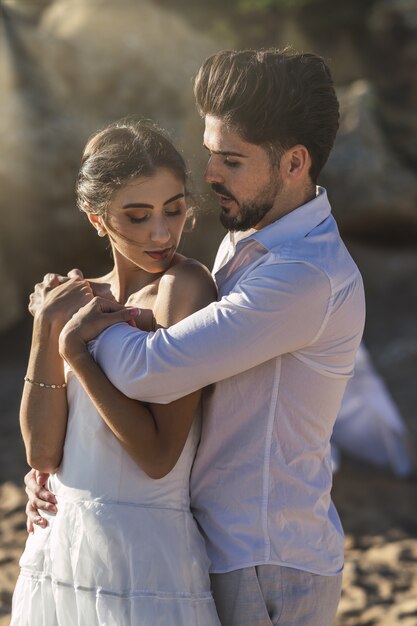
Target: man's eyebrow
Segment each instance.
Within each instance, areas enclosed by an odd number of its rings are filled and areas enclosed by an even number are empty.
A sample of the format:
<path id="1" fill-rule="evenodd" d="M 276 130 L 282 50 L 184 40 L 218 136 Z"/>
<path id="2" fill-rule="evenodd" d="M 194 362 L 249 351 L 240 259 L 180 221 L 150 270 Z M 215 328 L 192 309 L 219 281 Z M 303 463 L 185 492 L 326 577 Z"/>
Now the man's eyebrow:
<path id="1" fill-rule="evenodd" d="M 146 208 L 153 209 L 154 207 L 153 205 L 145 203 L 129 203 L 122 206 L 123 209 L 134 208 Z M 170 198 L 163 203 L 163 206 L 167 205 L 173 202 L 178 199 L 185 197 L 183 192 L 178 194 Z"/>
<path id="2" fill-rule="evenodd" d="M 204 144 L 203 143 L 203 147 L 212 154 L 217 154 L 225 156 L 233 156 L 243 158 L 247 158 L 247 155 L 245 155 L 241 153 L 233 151 L 221 151 L 211 150 Z"/>

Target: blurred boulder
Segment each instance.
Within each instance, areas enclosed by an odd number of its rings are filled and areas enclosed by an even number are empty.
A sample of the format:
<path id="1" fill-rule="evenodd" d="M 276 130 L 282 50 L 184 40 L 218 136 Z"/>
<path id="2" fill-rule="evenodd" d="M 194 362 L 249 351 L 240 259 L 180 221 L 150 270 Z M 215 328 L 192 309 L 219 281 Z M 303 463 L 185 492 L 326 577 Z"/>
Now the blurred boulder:
<path id="1" fill-rule="evenodd" d="M 400 157 L 407 161 L 417 170 L 417 6 L 417 0 L 386 0 L 375 3 L 369 22 L 369 27 L 372 44 L 368 63 L 378 102 L 378 116 L 386 134 L 387 140 Z"/>
<path id="2" fill-rule="evenodd" d="M 12 326 L 16 320 L 18 320 L 21 314 L 21 304 L 19 296 L 19 289 L 17 284 L 2 257 L 0 255 L 0 281 L 1 285 L 0 296 L 0 332 Z"/>
<path id="3" fill-rule="evenodd" d="M 43 58 L 48 58 L 53 42 L 41 39 L 36 29 L 36 24 L 18 7 L 5 5 L 0 11 L 0 233 L 2 289 L 0 296 L 2 310 L 9 308 L 6 318 L 2 312 L 1 329 L 16 320 L 24 309 L 23 304 L 25 299 L 23 295 L 40 275 L 42 266 L 47 263 L 50 244 L 57 239 L 54 224 L 57 214 L 50 215 L 50 207 L 55 205 L 54 189 L 59 186 L 61 196 L 63 188 L 72 193 L 73 180 L 68 184 L 70 174 L 66 168 L 69 151 L 64 152 L 64 158 L 60 158 L 63 144 L 67 138 L 69 130 L 63 122 L 63 117 L 58 109 L 54 109 L 43 66 Z"/>
<path id="4" fill-rule="evenodd" d="M 350 86 L 340 90 L 339 96 L 341 107 L 341 123 L 335 146 L 323 173 L 322 182 L 328 187 L 334 212 L 343 231 L 348 234 L 361 236 L 370 240 L 375 238 L 407 240 L 417 235 L 417 180 L 416 171 L 406 164 L 392 147 L 379 122 L 379 106 L 374 90 L 367 81 L 356 81 Z"/>
<path id="5" fill-rule="evenodd" d="M 195 115 L 192 91 L 192 78 L 202 61 L 214 48 L 210 40 L 193 30 L 183 19 L 144 0 L 120 0 L 116 3 L 106 0 L 56 0 L 44 11 L 40 25 L 40 31 L 48 37 L 54 37 L 63 44 L 61 56 L 56 60 L 55 69 L 57 75 L 64 78 L 66 89 L 64 96 L 67 106 L 72 107 L 96 124 L 103 123 L 123 115 L 135 113 L 157 119 L 162 126 L 178 131 L 186 127 L 185 120 L 191 113 Z"/>
<path id="6" fill-rule="evenodd" d="M 165 127 L 182 147 L 198 178 L 205 160 L 201 146 L 201 125 L 193 102 L 192 79 L 203 59 L 216 49 L 213 43 L 196 32 L 180 18 L 144 0 L 120 0 L 116 3 L 105 0 L 61 0 L 37 2 L 35 11 L 29 11 L 26 0 L 11 0 L 0 6 L 0 240 L 4 265 L 9 271 L 9 281 L 16 291 L 16 299 L 23 301 L 31 286 L 48 270 L 67 271 L 70 266 L 79 265 L 88 273 L 99 271 L 109 262 L 109 253 L 75 208 L 74 183 L 83 146 L 91 133 L 111 121 L 132 114 L 153 119 Z M 213 244 L 207 236 L 199 247 L 204 256 Z"/>
<path id="7" fill-rule="evenodd" d="M 145 0 L 121 0 L 117 3 L 106 0 L 55 0 L 43 14 L 39 29 L 48 37 L 53 37 L 62 44 L 62 52 L 51 71 L 65 87 L 61 94 L 62 105 L 74 117 L 82 115 L 91 132 L 108 122 L 130 114 L 135 114 L 155 120 L 168 131 L 175 142 L 183 151 L 192 173 L 193 190 L 199 193 L 204 189 L 202 173 L 206 164 L 206 157 L 202 147 L 202 124 L 196 111 L 193 94 L 193 78 L 204 59 L 218 49 L 217 44 L 187 23 L 184 18 Z M 219 226 L 217 214 L 203 198 L 197 196 L 199 205 L 204 205 L 204 217 L 197 220 L 197 226 L 192 236 L 186 236 L 181 251 L 191 255 L 210 265 L 218 239 L 223 233 Z"/>

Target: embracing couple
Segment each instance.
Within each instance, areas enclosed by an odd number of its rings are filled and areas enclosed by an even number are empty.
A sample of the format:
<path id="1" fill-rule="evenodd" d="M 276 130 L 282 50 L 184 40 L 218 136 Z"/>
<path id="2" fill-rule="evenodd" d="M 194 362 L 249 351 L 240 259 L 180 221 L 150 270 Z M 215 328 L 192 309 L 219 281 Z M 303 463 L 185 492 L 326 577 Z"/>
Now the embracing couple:
<path id="1" fill-rule="evenodd" d="M 21 407 L 21 426 L 31 470 L 27 476 L 29 535 L 14 596 L 12 626 L 217 626 L 332 626 L 339 599 L 343 564 L 343 531 L 330 496 L 332 478 L 329 439 L 362 334 L 364 322 L 364 297 L 361 276 L 340 238 L 324 188 L 315 185 L 329 154 L 338 128 L 338 104 L 329 70 L 316 55 L 267 50 L 217 53 L 204 62 L 195 80 L 196 104 L 205 122 L 204 145 L 209 154 L 205 177 L 218 198 L 221 222 L 229 231 L 218 250 L 212 277 L 200 263 L 178 254 L 177 249 L 188 214 L 186 164 L 164 133 L 149 123 L 119 121 L 96 133 L 86 144 L 77 183 L 77 202 L 99 235 L 109 239 L 115 267 L 104 277 L 87 280 L 76 269 L 67 277 L 48 274 L 30 298 L 35 328 Z"/>

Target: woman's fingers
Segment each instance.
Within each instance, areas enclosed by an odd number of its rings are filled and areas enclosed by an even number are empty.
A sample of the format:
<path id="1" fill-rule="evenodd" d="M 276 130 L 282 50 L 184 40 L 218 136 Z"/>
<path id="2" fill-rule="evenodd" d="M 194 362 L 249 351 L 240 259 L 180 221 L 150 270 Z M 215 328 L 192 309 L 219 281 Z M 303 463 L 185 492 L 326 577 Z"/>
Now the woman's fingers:
<path id="1" fill-rule="evenodd" d="M 60 337 L 60 352 L 66 358 L 71 358 L 71 353 L 74 357 L 74 349 L 77 353 L 81 343 L 86 343 L 93 339 L 109 326 L 121 322 L 128 322 L 137 318 L 141 311 L 136 307 L 125 307 L 116 302 L 98 297 L 94 297 L 91 301 L 79 310 L 66 325 L 63 330 Z"/>
<path id="2" fill-rule="evenodd" d="M 52 281 L 57 281 L 63 278 L 63 282 L 45 282 L 37 284 L 29 300 L 29 311 L 34 315 L 43 310 L 50 316 L 52 316 L 55 320 L 62 319 L 64 325 L 78 309 L 88 303 L 94 296 L 90 283 L 83 279 L 77 278 L 61 277 L 55 276 Z"/>
<path id="3" fill-rule="evenodd" d="M 89 335 L 87 340 L 94 338 L 101 332 L 108 327 L 117 323 L 124 322 L 128 322 L 137 318 L 140 314 L 140 309 L 136 307 L 125 307 L 117 303 L 101 298 L 95 297 L 89 305 L 90 311 L 86 316 L 85 320 L 86 324 L 86 329 Z"/>
<path id="4" fill-rule="evenodd" d="M 52 273 L 46 273 L 41 284 L 48 287 L 49 289 L 54 288 L 67 281 L 69 277 L 65 277 L 58 274 Z"/>
<path id="5" fill-rule="evenodd" d="M 83 280 L 84 278 L 82 271 L 76 268 L 75 268 L 71 270 L 70 270 L 67 275 L 70 278 L 80 279 Z"/>

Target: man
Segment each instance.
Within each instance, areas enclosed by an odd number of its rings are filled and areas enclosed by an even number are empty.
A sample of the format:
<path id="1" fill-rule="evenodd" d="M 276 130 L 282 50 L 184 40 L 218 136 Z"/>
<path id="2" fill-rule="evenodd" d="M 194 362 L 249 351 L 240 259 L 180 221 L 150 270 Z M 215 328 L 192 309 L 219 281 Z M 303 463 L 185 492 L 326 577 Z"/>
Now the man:
<path id="1" fill-rule="evenodd" d="M 331 626 L 339 602 L 343 561 L 343 532 L 331 498 L 330 436 L 361 337 L 364 323 L 364 298 L 361 276 L 341 240 L 324 189 L 316 187 L 317 178 L 330 153 L 338 127 L 338 104 L 329 70 L 319 56 L 271 51 L 219 52 L 205 61 L 195 80 L 196 103 L 205 121 L 204 145 L 210 154 L 205 177 L 220 201 L 222 224 L 231 232 L 221 244 L 213 270 L 219 292 L 219 301 L 166 330 L 149 335 L 122 323 L 107 329 L 96 341 L 95 358 L 113 383 L 128 396 L 149 402 L 167 403 L 216 382 L 205 398 L 201 441 L 191 477 L 191 495 L 194 514 L 202 530 L 211 562 L 213 592 L 221 621 L 226 626 L 282 624 L 289 626 Z M 109 323 L 99 309 L 92 326 L 91 339 Z M 31 475 L 28 479 L 33 505 L 39 492 Z M 123 310 L 116 319 L 125 320 Z"/>

